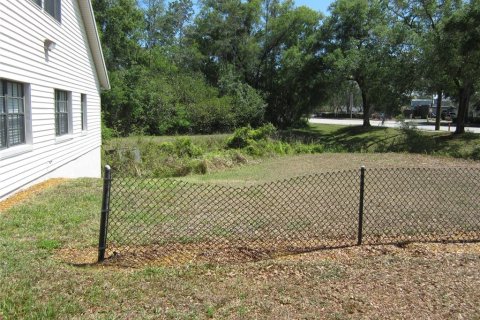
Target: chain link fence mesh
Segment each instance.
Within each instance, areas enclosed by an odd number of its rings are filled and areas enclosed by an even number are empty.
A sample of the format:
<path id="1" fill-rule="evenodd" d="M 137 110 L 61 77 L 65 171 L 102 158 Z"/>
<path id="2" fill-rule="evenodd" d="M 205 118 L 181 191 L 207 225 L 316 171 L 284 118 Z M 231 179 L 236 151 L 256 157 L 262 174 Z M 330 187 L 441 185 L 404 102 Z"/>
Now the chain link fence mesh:
<path id="1" fill-rule="evenodd" d="M 425 168 L 403 168 L 401 169 L 371 169 L 366 171 L 365 184 L 364 242 L 372 244 L 394 242 L 427 241 L 467 241 L 480 240 L 480 170 L 464 168 L 443 168 L 439 169 Z"/>
<path id="2" fill-rule="evenodd" d="M 128 264 L 151 260 L 172 263 L 199 261 L 222 262 L 257 260 L 293 253 L 356 245 L 359 231 L 360 171 L 340 171 L 318 174 L 245 187 L 230 187 L 218 185 L 192 183 L 171 179 L 157 179 L 134 177 L 118 177 L 112 173 L 107 249 L 108 260 Z M 480 236 L 479 193 L 480 169 L 444 168 L 440 169 L 370 169 L 365 172 L 365 186 L 363 232 L 363 243 L 374 244 L 413 241 L 467 241 L 478 240 Z"/>

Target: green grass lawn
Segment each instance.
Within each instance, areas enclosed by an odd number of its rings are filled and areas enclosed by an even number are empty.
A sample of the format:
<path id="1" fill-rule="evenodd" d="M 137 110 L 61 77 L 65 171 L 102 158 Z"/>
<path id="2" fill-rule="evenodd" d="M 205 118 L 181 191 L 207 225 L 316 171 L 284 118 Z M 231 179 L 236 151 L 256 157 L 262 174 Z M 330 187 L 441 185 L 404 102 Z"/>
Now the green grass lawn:
<path id="1" fill-rule="evenodd" d="M 435 168 L 436 167 L 471 167 L 480 168 L 480 162 L 471 160 L 458 159 L 449 157 L 437 157 L 419 154 L 397 153 L 323 153 L 321 154 L 310 154 L 268 158 L 256 161 L 226 170 L 217 170 L 203 175 L 199 174 L 176 178 L 180 180 L 199 183 L 210 183 L 235 186 L 252 185 L 272 181 L 287 179 L 294 177 L 318 173 L 342 170 L 359 170 L 361 166 L 366 166 L 367 169 L 372 168 L 389 168 L 402 167 L 406 168 L 419 167 Z"/>
<path id="2" fill-rule="evenodd" d="M 349 152 L 402 152 L 426 154 L 440 155 L 468 159 L 480 159 L 480 134 L 468 133 L 461 135 L 445 132 L 431 132 L 415 130 L 415 129 L 406 130 L 390 128 L 376 127 L 364 128 L 360 126 L 348 126 L 315 124 L 311 124 L 307 129 L 294 129 L 284 133 L 287 137 L 291 136 L 295 139 L 302 139 L 309 142 L 319 142 L 328 146 L 332 146 L 343 149 Z"/>
<path id="3" fill-rule="evenodd" d="M 480 275 L 480 244 L 421 245 L 414 244 L 403 247 L 387 246 L 367 246 L 319 252 L 249 263 L 217 265 L 212 264 L 148 265 L 134 269 L 100 266 L 88 263 L 95 262 L 101 200 L 101 180 L 81 179 L 69 181 L 46 189 L 0 214 L 0 318 L 7 319 L 279 319 L 306 318 L 344 319 L 357 318 L 476 318 L 480 313 Z M 214 170 L 204 175 L 192 175 L 184 179 L 198 182 L 240 185 L 282 179 L 309 173 L 356 168 L 363 164 L 368 167 L 415 166 L 479 166 L 476 162 L 420 155 L 361 153 L 323 153 L 324 154 L 249 159 L 248 164 L 240 163 L 232 170 Z M 363 145 L 398 135 L 398 131 L 367 130 L 351 128 L 314 126 L 295 133 L 297 139 L 301 135 L 338 145 Z M 478 143 L 476 136 L 457 137 L 432 133 L 432 139 L 440 139 L 447 150 L 472 153 Z M 216 149 L 226 136 L 217 136 L 210 145 Z M 135 144 L 137 138 L 130 138 L 129 143 Z"/>
<path id="4" fill-rule="evenodd" d="M 0 215 L 0 314 L 5 319 L 259 319 L 323 318 L 327 319 L 431 317 L 436 318 L 473 318 L 480 313 L 479 298 L 480 278 L 478 274 L 480 246 L 475 244 L 453 245 L 410 245 L 404 248 L 381 246 L 333 250 L 244 264 L 214 265 L 210 264 L 169 266 L 151 265 L 134 269 L 94 266 L 74 266 L 67 261 L 91 260 L 95 257 L 101 186 L 99 180 L 83 179 L 68 182 L 46 190 Z"/>

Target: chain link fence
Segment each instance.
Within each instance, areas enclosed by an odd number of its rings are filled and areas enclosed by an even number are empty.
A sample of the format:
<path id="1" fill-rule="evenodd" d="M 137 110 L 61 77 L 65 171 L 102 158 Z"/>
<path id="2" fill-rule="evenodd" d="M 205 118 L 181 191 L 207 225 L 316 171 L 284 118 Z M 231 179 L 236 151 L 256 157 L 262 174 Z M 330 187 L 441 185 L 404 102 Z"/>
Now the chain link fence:
<path id="1" fill-rule="evenodd" d="M 378 244 L 418 241 L 469 241 L 480 240 L 480 170 L 463 168 L 421 169 L 375 169 L 324 173 L 244 187 L 232 187 L 217 185 L 192 183 L 171 179 L 156 179 L 136 177 L 117 177 L 106 172 L 100 241 L 99 259 L 129 264 L 150 260 L 172 263 L 198 261 L 221 262 L 256 260 L 288 254 L 328 248 L 350 246 L 363 243 Z"/>

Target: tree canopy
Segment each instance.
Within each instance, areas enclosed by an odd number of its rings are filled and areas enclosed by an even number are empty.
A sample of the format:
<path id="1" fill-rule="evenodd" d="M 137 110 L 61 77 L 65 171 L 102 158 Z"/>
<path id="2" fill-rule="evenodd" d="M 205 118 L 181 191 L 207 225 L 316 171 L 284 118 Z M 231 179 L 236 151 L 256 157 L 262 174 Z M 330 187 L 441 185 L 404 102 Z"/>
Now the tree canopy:
<path id="1" fill-rule="evenodd" d="M 157 134 L 190 132 L 194 133 L 230 131 L 240 126 L 258 126 L 267 121 L 283 128 L 298 124 L 317 108 L 333 101 L 346 101 L 349 94 L 356 95 L 350 101 L 358 101 L 363 111 L 364 126 L 369 126 L 369 117 L 373 110 L 396 116 L 414 93 L 447 95 L 459 103 L 457 132 L 462 132 L 468 113 L 469 100 L 478 91 L 480 68 L 480 5 L 478 0 L 338 0 L 333 3 L 328 16 L 304 6 L 297 7 L 293 0 L 202 0 L 195 4 L 193 0 L 94 0 L 93 4 L 113 89 L 102 94 L 102 107 L 105 124 L 121 135 L 136 133 Z"/>

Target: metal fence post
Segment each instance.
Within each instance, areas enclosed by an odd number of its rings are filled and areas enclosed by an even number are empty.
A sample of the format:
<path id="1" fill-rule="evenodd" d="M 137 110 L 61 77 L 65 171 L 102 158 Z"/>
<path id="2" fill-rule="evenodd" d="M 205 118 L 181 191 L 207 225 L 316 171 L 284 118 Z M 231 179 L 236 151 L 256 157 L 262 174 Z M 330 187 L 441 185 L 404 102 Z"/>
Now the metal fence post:
<path id="1" fill-rule="evenodd" d="M 108 223 L 108 219 L 110 207 L 110 200 L 111 178 L 111 170 L 110 166 L 106 165 L 105 168 L 104 176 L 103 193 L 101 214 L 100 227 L 99 239 L 98 254 L 98 262 L 102 262 L 105 258 L 105 254 L 107 239 Z"/>
<path id="2" fill-rule="evenodd" d="M 357 245 L 361 245 L 362 244 L 363 236 L 363 224 L 364 204 L 364 198 L 365 178 L 365 166 L 362 166 L 360 172 L 360 198 L 359 209 L 358 230 L 358 240 Z"/>

